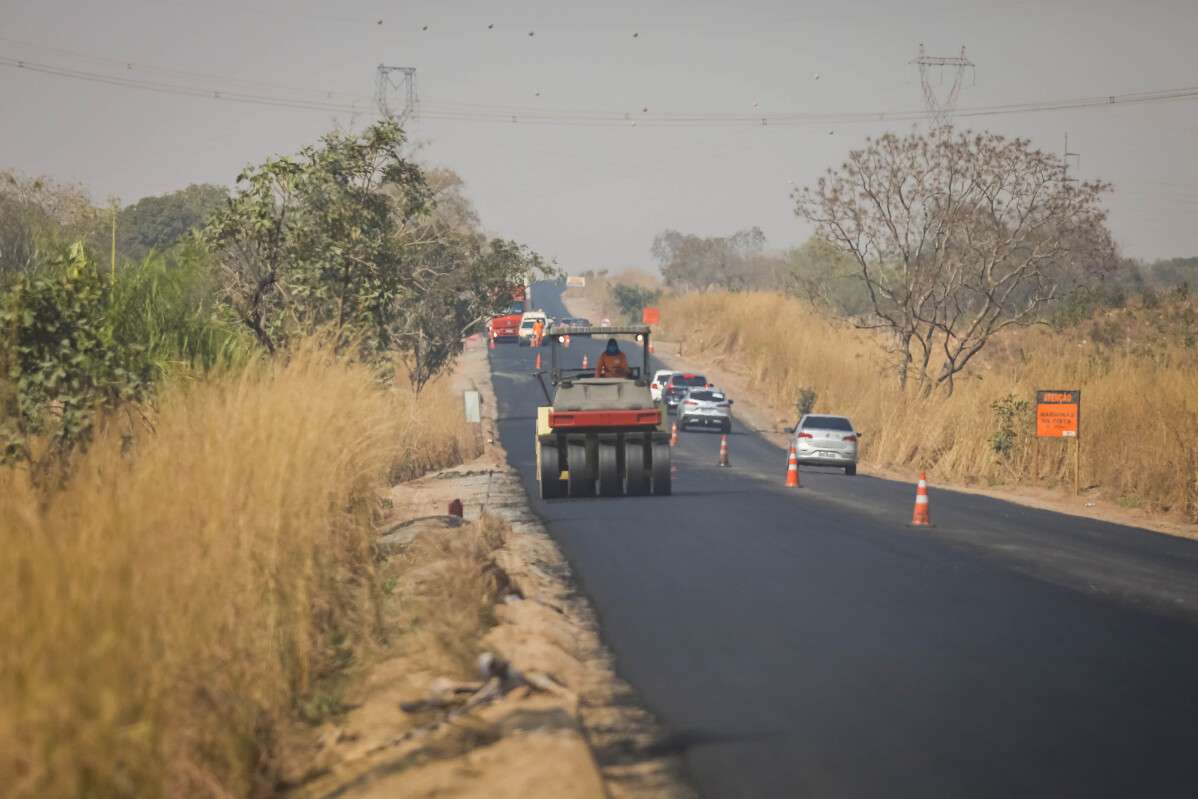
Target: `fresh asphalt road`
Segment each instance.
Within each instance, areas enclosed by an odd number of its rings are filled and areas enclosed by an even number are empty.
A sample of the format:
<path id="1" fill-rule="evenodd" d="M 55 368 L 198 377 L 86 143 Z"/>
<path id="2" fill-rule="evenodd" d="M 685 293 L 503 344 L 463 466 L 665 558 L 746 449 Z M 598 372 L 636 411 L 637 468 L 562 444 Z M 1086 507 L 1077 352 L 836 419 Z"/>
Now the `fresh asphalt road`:
<path id="1" fill-rule="evenodd" d="M 1198 584 L 1198 544 L 1129 528 L 1022 507 L 979 496 L 932 489 L 933 530 L 909 527 L 913 485 L 824 470 L 802 470 L 803 488 L 784 488 L 784 452 L 738 424 L 730 438 L 733 469 L 717 469 L 718 434 L 684 432 L 675 453 L 674 495 L 666 497 L 540 501 L 537 497 L 533 447 L 535 408 L 545 400 L 530 372 L 535 350 L 502 344 L 491 353 L 501 438 L 538 512 L 563 550 L 596 611 L 619 670 L 672 733 L 698 790 L 708 797 L 1198 797 Z M 537 284 L 533 302 L 555 316 L 567 315 L 555 286 Z M 603 342 L 574 339 L 567 357 L 596 359 Z"/>

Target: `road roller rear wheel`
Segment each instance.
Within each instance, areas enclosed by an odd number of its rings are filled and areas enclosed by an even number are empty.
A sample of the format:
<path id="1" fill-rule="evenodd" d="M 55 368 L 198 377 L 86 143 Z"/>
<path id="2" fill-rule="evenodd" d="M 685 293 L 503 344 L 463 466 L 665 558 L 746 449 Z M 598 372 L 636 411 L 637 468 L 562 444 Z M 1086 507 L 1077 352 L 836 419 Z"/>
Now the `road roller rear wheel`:
<path id="1" fill-rule="evenodd" d="M 650 473 L 646 463 L 646 446 L 643 441 L 635 440 L 625 440 L 625 468 L 627 476 L 627 493 L 631 496 L 638 496 L 649 495 L 651 488 Z"/>
<path id="2" fill-rule="evenodd" d="M 620 496 L 623 492 L 622 480 L 619 470 L 619 455 L 616 441 L 600 441 L 598 445 L 598 466 L 599 494 L 605 497 Z"/>
<path id="3" fill-rule="evenodd" d="M 671 456 L 671 449 L 667 441 L 652 443 L 652 490 L 654 495 L 670 495 L 672 491 Z"/>
<path id="4" fill-rule="evenodd" d="M 571 497 L 590 497 L 595 495 L 595 479 L 588 467 L 586 453 L 586 447 L 584 443 L 570 443 L 567 447 L 568 490 Z"/>
<path id="5" fill-rule="evenodd" d="M 561 496 L 560 465 L 560 459 L 559 450 L 556 444 L 544 444 L 538 441 L 538 446 L 540 453 L 540 494 L 542 499 L 553 499 Z"/>

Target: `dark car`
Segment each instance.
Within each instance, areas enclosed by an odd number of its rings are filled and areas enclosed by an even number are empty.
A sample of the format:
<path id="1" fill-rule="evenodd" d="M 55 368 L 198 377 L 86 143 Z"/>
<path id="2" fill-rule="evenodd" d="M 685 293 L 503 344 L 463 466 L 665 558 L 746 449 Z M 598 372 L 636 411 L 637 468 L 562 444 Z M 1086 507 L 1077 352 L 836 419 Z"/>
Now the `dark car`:
<path id="1" fill-rule="evenodd" d="M 577 327 L 588 327 L 592 326 L 592 322 L 588 318 L 572 317 L 568 317 L 560 320 L 560 324 L 564 326 Z M 576 334 L 580 337 L 591 337 L 591 333 L 586 333 L 584 334 Z"/>
<path id="2" fill-rule="evenodd" d="M 692 388 L 712 388 L 711 384 L 704 375 L 692 373 L 680 373 L 672 374 L 662 392 L 662 398 L 666 405 L 669 413 L 675 413 L 679 403 Z"/>

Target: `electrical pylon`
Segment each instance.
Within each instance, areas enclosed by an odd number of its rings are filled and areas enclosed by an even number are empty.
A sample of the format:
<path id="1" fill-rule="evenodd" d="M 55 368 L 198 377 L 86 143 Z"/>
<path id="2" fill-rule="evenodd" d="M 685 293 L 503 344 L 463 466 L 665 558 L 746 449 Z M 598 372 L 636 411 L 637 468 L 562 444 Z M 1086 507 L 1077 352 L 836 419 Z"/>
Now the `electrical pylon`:
<path id="1" fill-rule="evenodd" d="M 376 102 L 381 115 L 393 118 L 402 125 L 410 119 L 417 117 L 419 104 L 415 79 L 416 67 L 391 66 L 380 64 L 377 69 L 376 82 Z M 391 94 L 402 88 L 404 97 L 403 106 L 397 111 L 392 108 Z M 399 83 L 396 79 L 396 75 L 401 76 Z"/>
<path id="2" fill-rule="evenodd" d="M 966 69 L 975 70 L 975 64 L 966 57 L 964 45 L 958 57 L 934 57 L 926 55 L 925 46 L 920 43 L 917 57 L 910 62 L 919 67 L 921 82 L 930 122 L 935 129 L 943 128 L 952 125 L 952 114 L 955 109 Z M 934 66 L 939 68 L 940 83 L 943 84 L 944 67 L 953 68 L 951 87 L 942 99 L 937 92 L 931 81 L 931 73 Z"/>

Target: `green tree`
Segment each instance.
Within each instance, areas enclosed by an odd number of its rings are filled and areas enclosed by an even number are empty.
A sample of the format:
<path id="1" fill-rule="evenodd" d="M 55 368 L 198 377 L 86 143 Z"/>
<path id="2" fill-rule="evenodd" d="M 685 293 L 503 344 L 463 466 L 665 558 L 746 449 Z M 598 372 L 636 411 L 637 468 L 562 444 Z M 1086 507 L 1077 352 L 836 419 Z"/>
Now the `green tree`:
<path id="1" fill-rule="evenodd" d="M 274 158 L 242 172 L 227 206 L 213 217 L 204 234 L 225 269 L 228 297 L 243 323 L 270 353 L 276 353 L 293 335 L 330 327 L 340 347 L 355 339 L 365 352 L 384 352 L 391 346 L 391 326 L 412 265 L 404 250 L 420 242 L 405 233 L 404 226 L 426 209 L 430 196 L 421 170 L 401 155 L 404 133 L 394 121 L 384 119 L 359 134 L 335 131 L 293 157 Z"/>
<path id="2" fill-rule="evenodd" d="M 788 292 L 802 297 L 839 315 L 855 318 L 867 313 L 872 308 L 866 284 L 862 280 L 855 261 L 833 243 L 818 237 L 812 237 L 802 245 L 788 251 L 784 256 L 783 285 Z"/>
<path id="3" fill-rule="evenodd" d="M 479 231 L 477 215 L 465 196 L 461 179 L 449 170 L 434 170 L 428 175 L 402 155 L 405 134 L 393 121 L 383 120 L 357 135 L 335 131 L 294 157 L 273 159 L 243 172 L 228 205 L 214 216 L 204 234 L 225 269 L 228 296 L 241 321 L 270 353 L 278 352 L 295 335 L 330 329 L 340 348 L 353 344 L 364 358 L 379 360 L 396 351 L 404 355 L 412 383 L 420 388 L 461 351 L 463 337 L 510 302 L 511 292 L 533 270 L 549 271 L 534 254 L 512 242 L 486 239 Z"/>
<path id="4" fill-rule="evenodd" d="M 223 187 L 207 184 L 193 184 L 184 189 L 166 194 L 144 198 L 120 211 L 117 220 L 117 256 L 123 261 L 140 261 L 153 251 L 164 251 L 194 231 L 202 229 L 208 219 L 225 205 L 228 199 L 228 191 Z"/>
<path id="5" fill-rule="evenodd" d="M 643 308 L 655 305 L 661 300 L 662 290 L 622 283 L 612 283 L 609 288 L 612 300 L 621 315 L 628 321 L 637 323 L 641 321 Z"/>
<path id="6" fill-rule="evenodd" d="M 42 467 L 90 441 L 99 415 L 145 398 L 151 385 L 152 371 L 143 346 L 117 337 L 109 312 L 109 289 L 107 276 L 87 254 L 82 244 L 77 244 L 56 260 L 47 274 L 23 275 L 4 299 L 0 312 L 0 371 L 6 384 L 0 388 L 0 435 L 3 439 L 3 460 L 10 462 L 32 462 L 36 456 L 31 446 L 35 437 L 44 436 L 53 444 Z"/>
<path id="7" fill-rule="evenodd" d="M 395 336 L 412 384 L 419 391 L 434 376 L 449 365 L 462 352 L 465 336 L 480 328 L 484 322 L 510 304 L 512 288 L 523 283 L 524 276 L 535 270 L 545 274 L 553 274 L 534 253 L 514 242 L 495 239 L 489 241 L 480 235 L 445 236 L 421 248 L 416 260 L 418 264 L 396 320 Z"/>

